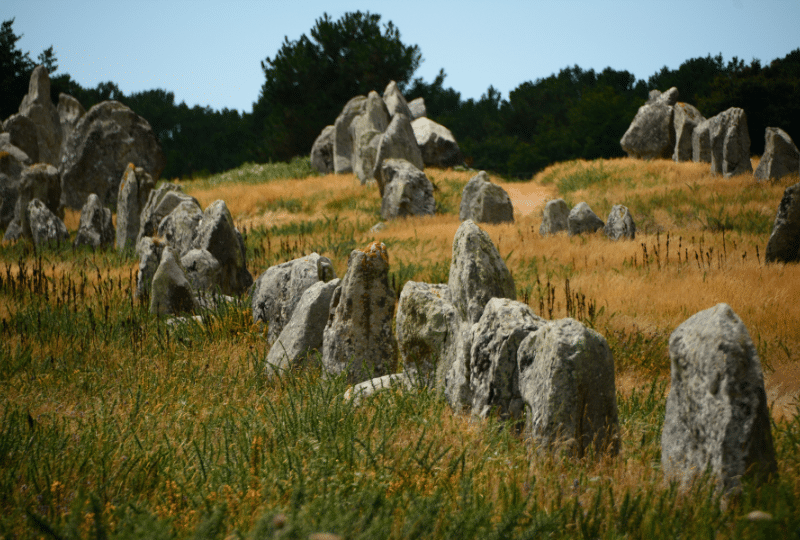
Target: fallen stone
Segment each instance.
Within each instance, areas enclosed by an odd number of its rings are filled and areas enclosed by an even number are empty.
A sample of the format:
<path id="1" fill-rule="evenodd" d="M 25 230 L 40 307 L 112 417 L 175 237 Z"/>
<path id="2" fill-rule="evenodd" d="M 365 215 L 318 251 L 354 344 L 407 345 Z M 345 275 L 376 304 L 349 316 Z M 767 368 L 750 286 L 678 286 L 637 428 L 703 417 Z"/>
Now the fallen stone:
<path id="1" fill-rule="evenodd" d="M 397 373 L 374 378 L 357 384 L 347 390 L 342 398 L 346 401 L 352 401 L 353 407 L 358 407 L 367 399 L 381 392 L 393 389 L 411 390 L 415 387 L 413 381 L 404 373 Z"/>

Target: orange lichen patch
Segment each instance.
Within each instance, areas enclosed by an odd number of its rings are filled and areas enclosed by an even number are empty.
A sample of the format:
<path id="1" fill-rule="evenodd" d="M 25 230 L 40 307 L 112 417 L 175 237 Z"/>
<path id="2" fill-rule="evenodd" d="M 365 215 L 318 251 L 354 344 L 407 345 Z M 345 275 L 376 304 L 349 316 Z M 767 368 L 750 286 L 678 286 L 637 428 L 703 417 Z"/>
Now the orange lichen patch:
<path id="1" fill-rule="evenodd" d="M 374 241 L 363 249 L 361 251 L 371 258 L 377 257 L 379 256 L 387 264 L 389 264 L 389 258 L 386 246 L 383 242 L 378 241 Z"/>

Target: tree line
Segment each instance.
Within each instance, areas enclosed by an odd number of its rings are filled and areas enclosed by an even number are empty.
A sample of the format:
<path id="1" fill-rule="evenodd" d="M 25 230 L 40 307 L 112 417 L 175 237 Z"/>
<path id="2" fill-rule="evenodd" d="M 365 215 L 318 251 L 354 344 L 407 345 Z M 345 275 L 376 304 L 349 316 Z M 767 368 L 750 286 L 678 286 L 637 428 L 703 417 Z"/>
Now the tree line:
<path id="1" fill-rule="evenodd" d="M 393 79 L 407 99 L 424 97 L 429 118 L 451 129 L 470 166 L 510 177 L 528 178 L 551 163 L 578 158 L 591 159 L 624 156 L 619 141 L 651 89 L 679 88 L 680 100 L 694 105 L 708 118 L 734 105 L 747 111 L 752 155 L 763 153 L 765 127 L 782 127 L 796 142 L 800 136 L 800 47 L 766 65 L 755 59 L 748 63 L 735 57 L 726 63 L 721 54 L 689 59 L 675 69 L 664 67 L 645 81 L 609 67 L 599 72 L 574 65 L 549 76 L 522 83 L 505 97 L 491 85 L 480 99 L 462 99 L 459 92 L 446 86 L 444 69 L 430 82 L 412 77 L 423 59 L 419 46 L 402 43 L 399 29 L 390 22 L 382 24 L 380 15 L 354 11 L 334 21 L 325 13 L 307 35 L 291 41 L 287 37 L 276 54 L 260 63 L 266 79 L 251 113 L 176 103 L 174 93 L 159 88 L 125 95 L 114 82 L 102 82 L 94 88 L 84 88 L 68 74 L 59 74 L 53 46 L 40 53 L 36 62 L 17 48 L 12 19 L 4 22 L 0 31 L 0 119 L 16 112 L 35 64 L 44 64 L 50 73 L 53 103 L 62 91 L 75 97 L 87 109 L 103 100 L 119 100 L 151 123 L 167 158 L 165 178 L 184 177 L 221 172 L 248 162 L 286 161 L 309 153 L 316 136 L 335 118 L 349 99 L 376 89 L 379 93 Z"/>

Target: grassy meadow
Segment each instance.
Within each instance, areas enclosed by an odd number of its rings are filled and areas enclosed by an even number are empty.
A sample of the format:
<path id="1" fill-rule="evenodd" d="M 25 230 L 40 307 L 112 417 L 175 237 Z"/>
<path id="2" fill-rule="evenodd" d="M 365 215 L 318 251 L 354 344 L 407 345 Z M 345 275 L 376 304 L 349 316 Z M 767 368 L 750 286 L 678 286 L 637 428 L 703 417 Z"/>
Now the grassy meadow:
<path id="1" fill-rule="evenodd" d="M 509 192 L 515 207 L 515 224 L 484 225 L 515 278 L 518 298 L 546 318 L 576 317 L 605 336 L 615 357 L 622 444 L 619 456 L 574 458 L 542 455 L 494 419 L 479 421 L 452 410 L 433 392 L 385 392 L 358 408 L 341 399 L 348 383 L 323 377 L 316 365 L 270 377 L 266 368 L 266 327 L 253 323 L 248 298 L 202 313 L 203 323 L 172 324 L 154 317 L 132 297 L 138 264 L 134 255 L 60 245 L 37 250 L 22 242 L 0 247 L 0 538 L 335 538 L 444 538 L 800 538 L 800 361 L 800 265 L 764 265 L 765 247 L 783 190 L 799 178 L 757 183 L 750 175 L 728 179 L 710 175 L 708 164 L 616 159 L 558 163 L 524 183 L 492 178 Z M 437 216 L 393 221 L 377 234 L 369 231 L 381 218 L 377 185 L 361 186 L 354 175 L 313 175 L 306 159 L 287 164 L 247 165 L 226 173 L 182 183 L 204 208 L 216 199 L 225 200 L 246 240 L 249 268 L 254 278 L 271 266 L 315 251 L 330 258 L 342 278 L 350 251 L 380 239 L 390 255 L 390 280 L 398 294 L 407 280 L 446 284 L 461 192 L 475 171 L 426 170 L 435 187 Z M 721 302 L 728 303 L 746 324 L 764 365 L 780 478 L 725 498 L 704 478 L 685 493 L 663 480 L 660 468 L 660 436 L 669 381 L 668 337 L 688 316 Z M 570 206 L 585 200 L 603 220 L 615 203 L 629 207 L 638 227 L 635 241 L 611 242 L 601 234 L 569 238 L 565 233 L 543 239 L 538 232 L 544 202 L 561 196 Z M 74 238 L 80 213 L 68 212 L 65 221 Z M 772 519 L 751 519 L 755 510 L 768 513 Z"/>

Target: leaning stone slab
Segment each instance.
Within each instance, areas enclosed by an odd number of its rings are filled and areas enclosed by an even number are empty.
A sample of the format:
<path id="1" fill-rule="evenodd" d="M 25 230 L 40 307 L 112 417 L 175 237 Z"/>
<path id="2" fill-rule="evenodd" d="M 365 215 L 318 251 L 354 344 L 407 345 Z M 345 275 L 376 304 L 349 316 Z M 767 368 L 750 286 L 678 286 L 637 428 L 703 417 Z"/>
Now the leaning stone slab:
<path id="1" fill-rule="evenodd" d="M 402 113 L 397 113 L 393 117 L 385 132 L 381 135 L 378 144 L 374 170 L 372 175 L 377 181 L 381 195 L 383 197 L 386 181 L 382 175 L 382 165 L 384 160 L 393 158 L 404 159 L 420 170 L 425 170 L 421 152 L 417 144 L 409 116 Z"/>
<path id="2" fill-rule="evenodd" d="M 50 210 L 43 202 L 38 199 L 32 199 L 27 206 L 27 220 L 29 224 L 32 240 L 36 246 L 41 246 L 52 243 L 59 243 L 69 241 L 69 234 L 63 221 Z"/>
<path id="3" fill-rule="evenodd" d="M 414 388 L 414 382 L 404 373 L 397 373 L 374 378 L 370 380 L 359 383 L 348 389 L 344 394 L 343 399 L 346 401 L 351 401 L 354 407 L 360 406 L 364 400 L 373 396 L 381 392 L 393 389 L 399 389 L 410 390 Z"/>
<path id="4" fill-rule="evenodd" d="M 687 161 L 691 161 L 693 157 L 693 132 L 697 125 L 705 119 L 697 108 L 687 103 L 679 102 L 673 107 L 674 113 L 675 145 L 672 160 L 678 162 Z"/>
<path id="5" fill-rule="evenodd" d="M 520 392 L 517 352 L 520 343 L 531 333 L 548 322 L 537 316 L 526 304 L 503 298 L 493 298 L 488 303 L 479 321 L 472 329 L 472 339 L 470 355 L 470 382 L 472 401 L 472 415 L 484 418 L 493 412 L 497 413 L 500 419 L 520 420 L 523 415 L 523 402 Z"/>
<path id="6" fill-rule="evenodd" d="M 390 81 L 384 91 L 383 98 L 387 108 L 390 117 L 394 117 L 398 114 L 402 114 L 411 119 L 412 115 L 409 106 L 407 102 L 401 93 L 395 81 Z"/>
<path id="7" fill-rule="evenodd" d="M 608 238 L 615 241 L 621 239 L 627 239 L 632 240 L 635 238 L 636 226 L 628 208 L 623 205 L 614 205 L 609 214 L 608 219 L 604 227 L 604 232 Z"/>
<path id="8" fill-rule="evenodd" d="M 318 281 L 314 283 L 303 292 L 288 322 L 283 328 L 275 342 L 271 345 L 267 358 L 267 362 L 272 369 L 285 370 L 300 364 L 316 351 L 321 351 L 323 346 L 323 337 L 333 295 L 341 280 L 337 278 L 329 281 Z"/>
<path id="9" fill-rule="evenodd" d="M 435 211 L 435 201 L 433 195 L 433 186 L 425 174 L 408 161 L 401 159 L 388 159 L 383 162 L 382 169 L 382 176 L 385 183 L 381 208 L 381 218 L 387 220 L 416 215 L 433 215 Z"/>
<path id="10" fill-rule="evenodd" d="M 422 385 L 438 389 L 443 391 L 445 376 L 450 367 L 446 360 L 448 351 L 453 348 L 459 325 L 454 307 L 449 299 L 449 291 L 447 285 L 408 281 L 404 286 L 398 302 L 395 327 L 401 366 L 408 376 Z"/>
<path id="11" fill-rule="evenodd" d="M 135 298 L 140 299 L 145 299 L 149 298 L 153 277 L 160 263 L 165 244 L 161 241 L 148 236 L 142 239 L 137 246 L 137 253 L 139 257 L 139 269 L 137 275 L 137 285 L 135 294 Z"/>
<path id="12" fill-rule="evenodd" d="M 113 224 L 111 211 L 103 206 L 96 194 L 91 194 L 87 200 L 81 211 L 79 228 L 73 246 L 89 245 L 94 248 L 106 247 L 112 244 L 114 240 L 115 232 Z"/>
<path id="13" fill-rule="evenodd" d="M 150 295 L 150 313 L 158 316 L 193 312 L 199 309 L 198 303 L 194 296 L 191 286 L 186 276 L 185 270 L 181 265 L 175 251 L 169 248 L 165 248 L 162 253 L 161 261 L 153 277 Z"/>
<path id="14" fill-rule="evenodd" d="M 539 232 L 541 236 L 553 235 L 561 231 L 566 231 L 568 228 L 568 223 L 569 209 L 566 203 L 563 199 L 556 199 L 547 202 L 543 211 L 543 217 Z"/>
<path id="15" fill-rule="evenodd" d="M 568 216 L 568 235 L 572 236 L 585 233 L 593 233 L 604 228 L 605 224 L 591 209 L 586 202 L 580 202 L 571 210 Z"/>
<path id="16" fill-rule="evenodd" d="M 463 190 L 459 213 L 459 217 L 461 221 L 469 220 L 486 223 L 502 223 L 506 222 L 513 223 L 513 206 L 507 192 L 499 186 L 490 182 L 489 177 L 485 171 L 481 171 L 468 182 Z"/>
<path id="17" fill-rule="evenodd" d="M 619 447 L 618 420 L 615 386 L 614 358 L 604 337 L 571 318 L 545 323 L 521 342 L 517 351 L 520 391 L 526 407 L 526 434 L 540 451 L 561 451 L 582 458 L 591 446 L 595 452 L 617 452 Z"/>
<path id="18" fill-rule="evenodd" d="M 787 263 L 800 261 L 800 183 L 787 187 L 782 197 L 767 246 L 765 256 L 765 262 L 782 262 Z"/>
<path id="19" fill-rule="evenodd" d="M 423 117 L 427 117 L 427 111 L 424 99 L 425 98 L 419 97 L 408 102 L 408 106 L 411 114 L 412 122 L 417 119 Z"/>
<path id="20" fill-rule="evenodd" d="M 153 179 L 144 169 L 135 167 L 133 163 L 129 163 L 121 180 L 117 200 L 117 222 L 115 244 L 117 251 L 135 248 L 141 223 L 140 218 L 143 210 L 147 204 L 149 196 L 155 185 Z"/>
<path id="21" fill-rule="evenodd" d="M 463 164 L 464 159 L 459 147 L 451 131 L 444 126 L 433 121 L 423 116 L 412 121 L 412 127 L 417 143 L 420 148 L 425 166 L 445 168 Z"/>
<path id="22" fill-rule="evenodd" d="M 751 476 L 758 480 L 764 480 L 777 471 L 761 365 L 754 345 L 744 324 L 727 304 L 721 303 L 712 308 L 699 312 L 680 325 L 670 336 L 669 349 L 671 364 L 671 387 L 667 402 L 662 437 L 661 465 L 666 477 L 680 481 L 685 486 L 707 470 L 725 492 L 739 487 L 743 476 Z"/>
<path id="23" fill-rule="evenodd" d="M 780 128 L 767 127 L 765 134 L 765 149 L 758 166 L 754 172 L 754 177 L 758 179 L 778 179 L 788 174 L 797 173 L 800 169 L 800 152 L 788 134 Z"/>
<path id="24" fill-rule="evenodd" d="M 331 375 L 346 373 L 348 381 L 355 383 L 394 372 L 397 364 L 397 343 L 392 330 L 392 323 L 395 295 L 388 281 L 389 255 L 381 242 L 374 242 L 364 249 L 351 251 L 347 272 L 335 291 L 331 302 L 329 318 L 324 331 L 322 356 L 323 368 Z"/>
<path id="25" fill-rule="evenodd" d="M 721 174 L 727 177 L 740 174 L 753 172 L 752 165 L 750 161 L 750 141 L 747 124 L 747 118 L 743 109 L 733 107 L 712 118 L 709 127 L 709 131 L 711 150 L 711 171 L 715 174 Z"/>
<path id="26" fill-rule="evenodd" d="M 336 277 L 331 261 L 327 257 L 323 257 L 315 252 L 304 257 L 292 260 L 269 268 L 258 277 L 253 288 L 251 304 L 254 322 L 262 321 L 268 325 L 267 343 L 273 344 L 290 320 L 305 291 L 317 282 L 328 282 Z M 327 322 L 327 311 L 324 318 Z"/>

